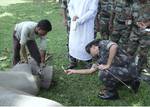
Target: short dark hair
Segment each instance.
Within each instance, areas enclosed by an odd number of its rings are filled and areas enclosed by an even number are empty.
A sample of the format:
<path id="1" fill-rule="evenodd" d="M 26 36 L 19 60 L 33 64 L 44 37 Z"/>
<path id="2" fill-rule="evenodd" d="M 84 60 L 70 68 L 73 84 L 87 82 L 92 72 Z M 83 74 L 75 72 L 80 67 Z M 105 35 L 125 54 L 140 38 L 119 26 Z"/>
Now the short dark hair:
<path id="1" fill-rule="evenodd" d="M 37 25 L 37 27 L 38 27 L 43 30 L 48 32 L 52 30 L 52 26 L 49 20 L 45 19 L 41 20 L 40 20 Z"/>
<path id="2" fill-rule="evenodd" d="M 85 48 L 88 54 L 89 53 L 90 55 L 90 50 L 93 45 L 95 46 L 99 46 L 99 43 L 101 39 L 98 39 L 94 40 L 88 44 L 87 44 Z"/>

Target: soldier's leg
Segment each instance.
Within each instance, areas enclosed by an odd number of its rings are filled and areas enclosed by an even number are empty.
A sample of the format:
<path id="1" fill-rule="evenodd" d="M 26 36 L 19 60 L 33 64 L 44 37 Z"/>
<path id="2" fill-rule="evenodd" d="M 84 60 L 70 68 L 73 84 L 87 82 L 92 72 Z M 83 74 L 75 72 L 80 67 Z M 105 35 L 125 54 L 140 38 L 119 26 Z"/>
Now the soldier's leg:
<path id="1" fill-rule="evenodd" d="M 94 39 L 96 39 L 97 35 L 97 30 L 94 25 Z"/>
<path id="2" fill-rule="evenodd" d="M 119 31 L 115 30 L 114 30 L 111 35 L 110 37 L 111 41 L 118 43 L 121 35 L 120 36 L 120 31 L 118 30 Z"/>
<path id="3" fill-rule="evenodd" d="M 135 76 L 134 79 L 131 73 L 132 72 L 127 69 L 128 68 L 120 67 L 111 67 L 111 68 L 107 70 L 99 71 L 101 72 L 100 75 L 100 79 L 104 84 L 105 88 L 107 91 L 106 90 L 106 95 L 101 95 L 100 98 L 104 99 L 113 99 L 114 97 L 116 98 L 118 96 L 117 91 L 117 84 L 121 81 L 129 81 L 134 80 Z M 107 98 L 106 97 L 107 95 Z"/>
<path id="4" fill-rule="evenodd" d="M 100 23 L 99 19 L 100 21 L 99 14 L 97 14 L 95 18 L 94 25 L 94 40 L 95 38 L 96 40 L 97 34 L 100 30 Z"/>
<path id="5" fill-rule="evenodd" d="M 119 82 L 119 80 L 115 78 L 119 78 L 121 80 L 125 80 L 127 77 L 127 79 L 129 78 L 127 74 L 128 72 L 128 70 L 127 69 L 123 69 L 119 67 L 111 67 L 110 69 L 106 70 L 104 70 L 100 71 L 100 79 L 103 83 L 105 87 L 105 91 L 106 90 L 104 94 L 99 96 L 100 98 L 105 99 L 116 99 L 118 98 L 117 85 Z"/>
<path id="6" fill-rule="evenodd" d="M 69 53 L 69 37 L 70 27 L 67 27 L 67 43 L 66 44 L 67 50 Z M 69 58 L 69 55 L 68 56 Z"/>
<path id="7" fill-rule="evenodd" d="M 116 78 L 115 80 L 109 72 L 111 71 L 108 72 L 104 70 L 102 71 L 100 71 L 100 79 L 103 83 L 105 87 L 105 89 L 100 92 L 99 97 L 102 99 L 118 99 L 119 98 L 118 93 L 116 87 L 117 89 L 117 85 L 118 81 L 116 81 Z"/>
<path id="8" fill-rule="evenodd" d="M 140 48 L 138 54 L 139 52 L 139 65 L 141 69 L 139 70 L 141 70 L 147 67 L 148 61 L 148 53 L 150 50 L 149 46 L 150 47 L 149 43 L 148 45 L 147 42 L 148 40 L 149 42 L 150 38 L 143 38 L 145 37 L 141 38 L 140 43 Z"/>
<path id="9" fill-rule="evenodd" d="M 128 45 L 127 52 L 130 56 L 134 56 L 138 48 L 139 44 L 139 39 L 140 39 L 138 35 L 137 35 L 132 32 L 129 37 Z"/>
<path id="10" fill-rule="evenodd" d="M 147 57 L 148 49 L 143 47 L 140 47 L 139 57 L 139 61 L 138 66 L 139 64 L 140 70 L 141 70 L 145 68 L 146 68 L 147 64 L 147 60 L 148 62 Z"/>
<path id="11" fill-rule="evenodd" d="M 102 71 L 100 75 L 100 78 L 106 87 L 112 88 L 116 88 L 117 83 L 121 82 L 116 78 L 118 78 L 123 81 L 127 81 L 132 79 L 132 75 L 128 69 L 124 67 L 111 67 L 110 69 Z"/>
<path id="12" fill-rule="evenodd" d="M 128 46 L 128 44 L 130 33 L 131 32 L 129 28 L 128 29 L 122 30 L 120 34 L 121 34 L 121 36 L 119 42 L 119 46 L 120 46 L 125 50 L 127 50 Z"/>
<path id="13" fill-rule="evenodd" d="M 29 51 L 32 58 L 34 58 L 38 65 L 41 63 L 41 58 L 39 50 L 37 45 L 35 41 L 31 40 L 27 42 L 27 46 Z"/>
<path id="14" fill-rule="evenodd" d="M 14 30 L 13 37 L 13 65 L 16 65 L 20 60 L 20 45 L 19 40 L 15 37 L 15 33 L 16 33 Z"/>
<path id="15" fill-rule="evenodd" d="M 66 44 L 68 52 L 69 52 L 69 42 L 70 29 L 70 25 L 71 21 L 70 23 L 71 20 L 69 16 L 67 16 L 67 24 L 66 28 L 67 32 L 67 43 Z M 68 54 L 68 59 L 69 57 L 69 53 Z"/>
<path id="16" fill-rule="evenodd" d="M 101 23 L 101 29 L 100 30 L 102 39 L 107 40 L 109 39 L 109 32 L 108 25 L 109 27 L 108 21 L 103 21 L 103 23 Z"/>
<path id="17" fill-rule="evenodd" d="M 148 67 L 150 73 L 150 50 L 149 48 L 148 57 L 148 65 L 147 63 Z"/>

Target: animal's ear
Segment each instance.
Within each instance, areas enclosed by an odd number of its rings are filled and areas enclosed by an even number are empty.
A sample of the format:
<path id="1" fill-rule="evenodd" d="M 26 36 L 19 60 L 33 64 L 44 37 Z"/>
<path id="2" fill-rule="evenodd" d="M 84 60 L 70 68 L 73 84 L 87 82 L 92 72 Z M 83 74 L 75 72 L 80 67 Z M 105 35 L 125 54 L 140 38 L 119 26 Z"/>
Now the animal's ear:
<path id="1" fill-rule="evenodd" d="M 43 68 L 41 72 L 41 85 L 40 83 L 41 87 L 41 88 L 48 89 L 50 88 L 52 82 L 53 76 L 53 67 L 51 66 L 47 66 Z"/>

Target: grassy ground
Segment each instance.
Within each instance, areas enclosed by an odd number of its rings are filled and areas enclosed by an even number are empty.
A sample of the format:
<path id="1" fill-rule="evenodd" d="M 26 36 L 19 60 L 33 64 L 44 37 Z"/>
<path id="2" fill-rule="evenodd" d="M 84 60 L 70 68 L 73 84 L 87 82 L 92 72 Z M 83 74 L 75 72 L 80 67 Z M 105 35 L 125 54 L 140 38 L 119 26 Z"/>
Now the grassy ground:
<path id="1" fill-rule="evenodd" d="M 4 55 L 4 50 L 9 52 L 7 52 L 8 58 L 6 61 L 0 62 L 0 65 L 3 65 L 1 68 L 4 67 L 10 67 L 11 61 L 12 51 L 12 33 L 15 23 L 27 20 L 39 21 L 41 19 L 45 19 L 43 18 L 49 19 L 52 23 L 53 27 L 53 31 L 48 34 L 48 50 L 53 56 L 53 58 L 48 63 L 49 65 L 53 65 L 55 74 L 53 79 L 57 82 L 56 85 L 48 90 L 41 90 L 39 96 L 55 100 L 63 104 L 64 105 L 75 105 L 80 106 L 78 105 L 87 106 L 111 106 L 109 105 L 118 106 L 143 106 L 150 105 L 149 98 L 150 100 L 150 86 L 147 84 L 143 82 L 141 86 L 137 95 L 135 95 L 132 93 L 125 87 L 120 88 L 119 95 L 120 93 L 120 100 L 112 101 L 105 101 L 97 98 L 97 95 L 99 91 L 99 87 L 101 86 L 101 83 L 98 78 L 97 73 L 90 75 L 82 76 L 84 75 L 72 75 L 68 76 L 64 74 L 61 68 L 62 65 L 67 66 L 68 60 L 67 61 L 67 56 L 66 41 L 67 41 L 65 29 L 62 22 L 62 18 L 60 15 L 60 10 L 59 5 L 54 2 L 38 3 L 33 3 L 32 0 L 25 0 L 28 2 L 20 3 L 24 0 L 0 0 L 1 1 L 0 12 L 0 55 L 1 57 L 3 53 Z M 2 64 L 7 63 L 6 65 Z"/>

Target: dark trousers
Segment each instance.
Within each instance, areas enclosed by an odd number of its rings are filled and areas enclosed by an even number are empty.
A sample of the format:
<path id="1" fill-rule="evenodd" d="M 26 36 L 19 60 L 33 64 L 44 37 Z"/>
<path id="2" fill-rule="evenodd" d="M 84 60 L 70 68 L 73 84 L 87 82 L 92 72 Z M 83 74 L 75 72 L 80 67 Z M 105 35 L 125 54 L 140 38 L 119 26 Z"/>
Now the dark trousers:
<path id="1" fill-rule="evenodd" d="M 29 51 L 32 58 L 34 58 L 34 59 L 38 64 L 38 66 L 41 62 L 41 58 L 39 50 L 35 41 L 34 40 L 31 40 L 27 41 L 26 45 Z M 20 60 L 20 42 L 19 44 L 20 41 L 15 37 L 15 33 L 16 33 L 14 30 L 13 37 L 13 65 L 16 65 Z"/>
<path id="2" fill-rule="evenodd" d="M 77 64 L 77 59 L 75 58 L 70 55 L 69 56 L 69 62 L 75 64 Z"/>
<path id="3" fill-rule="evenodd" d="M 74 58 L 73 56 L 69 55 L 69 59 L 70 63 L 75 64 L 77 64 L 78 63 L 78 59 Z M 92 63 L 92 59 L 91 60 L 83 61 L 87 64 L 91 64 Z"/>
<path id="4" fill-rule="evenodd" d="M 100 73 L 99 77 L 100 79 L 103 83 L 105 87 L 109 90 L 116 90 L 117 86 L 118 83 L 121 82 L 119 80 L 124 81 L 125 82 L 136 80 L 138 79 L 139 73 L 137 71 L 137 66 L 135 65 L 131 65 L 132 64 L 128 65 L 123 66 L 125 67 L 113 66 L 111 67 L 107 70 L 100 70 L 99 73 Z M 118 78 L 120 79 L 118 80 L 117 77 Z M 126 67 L 127 66 L 129 67 Z"/>

